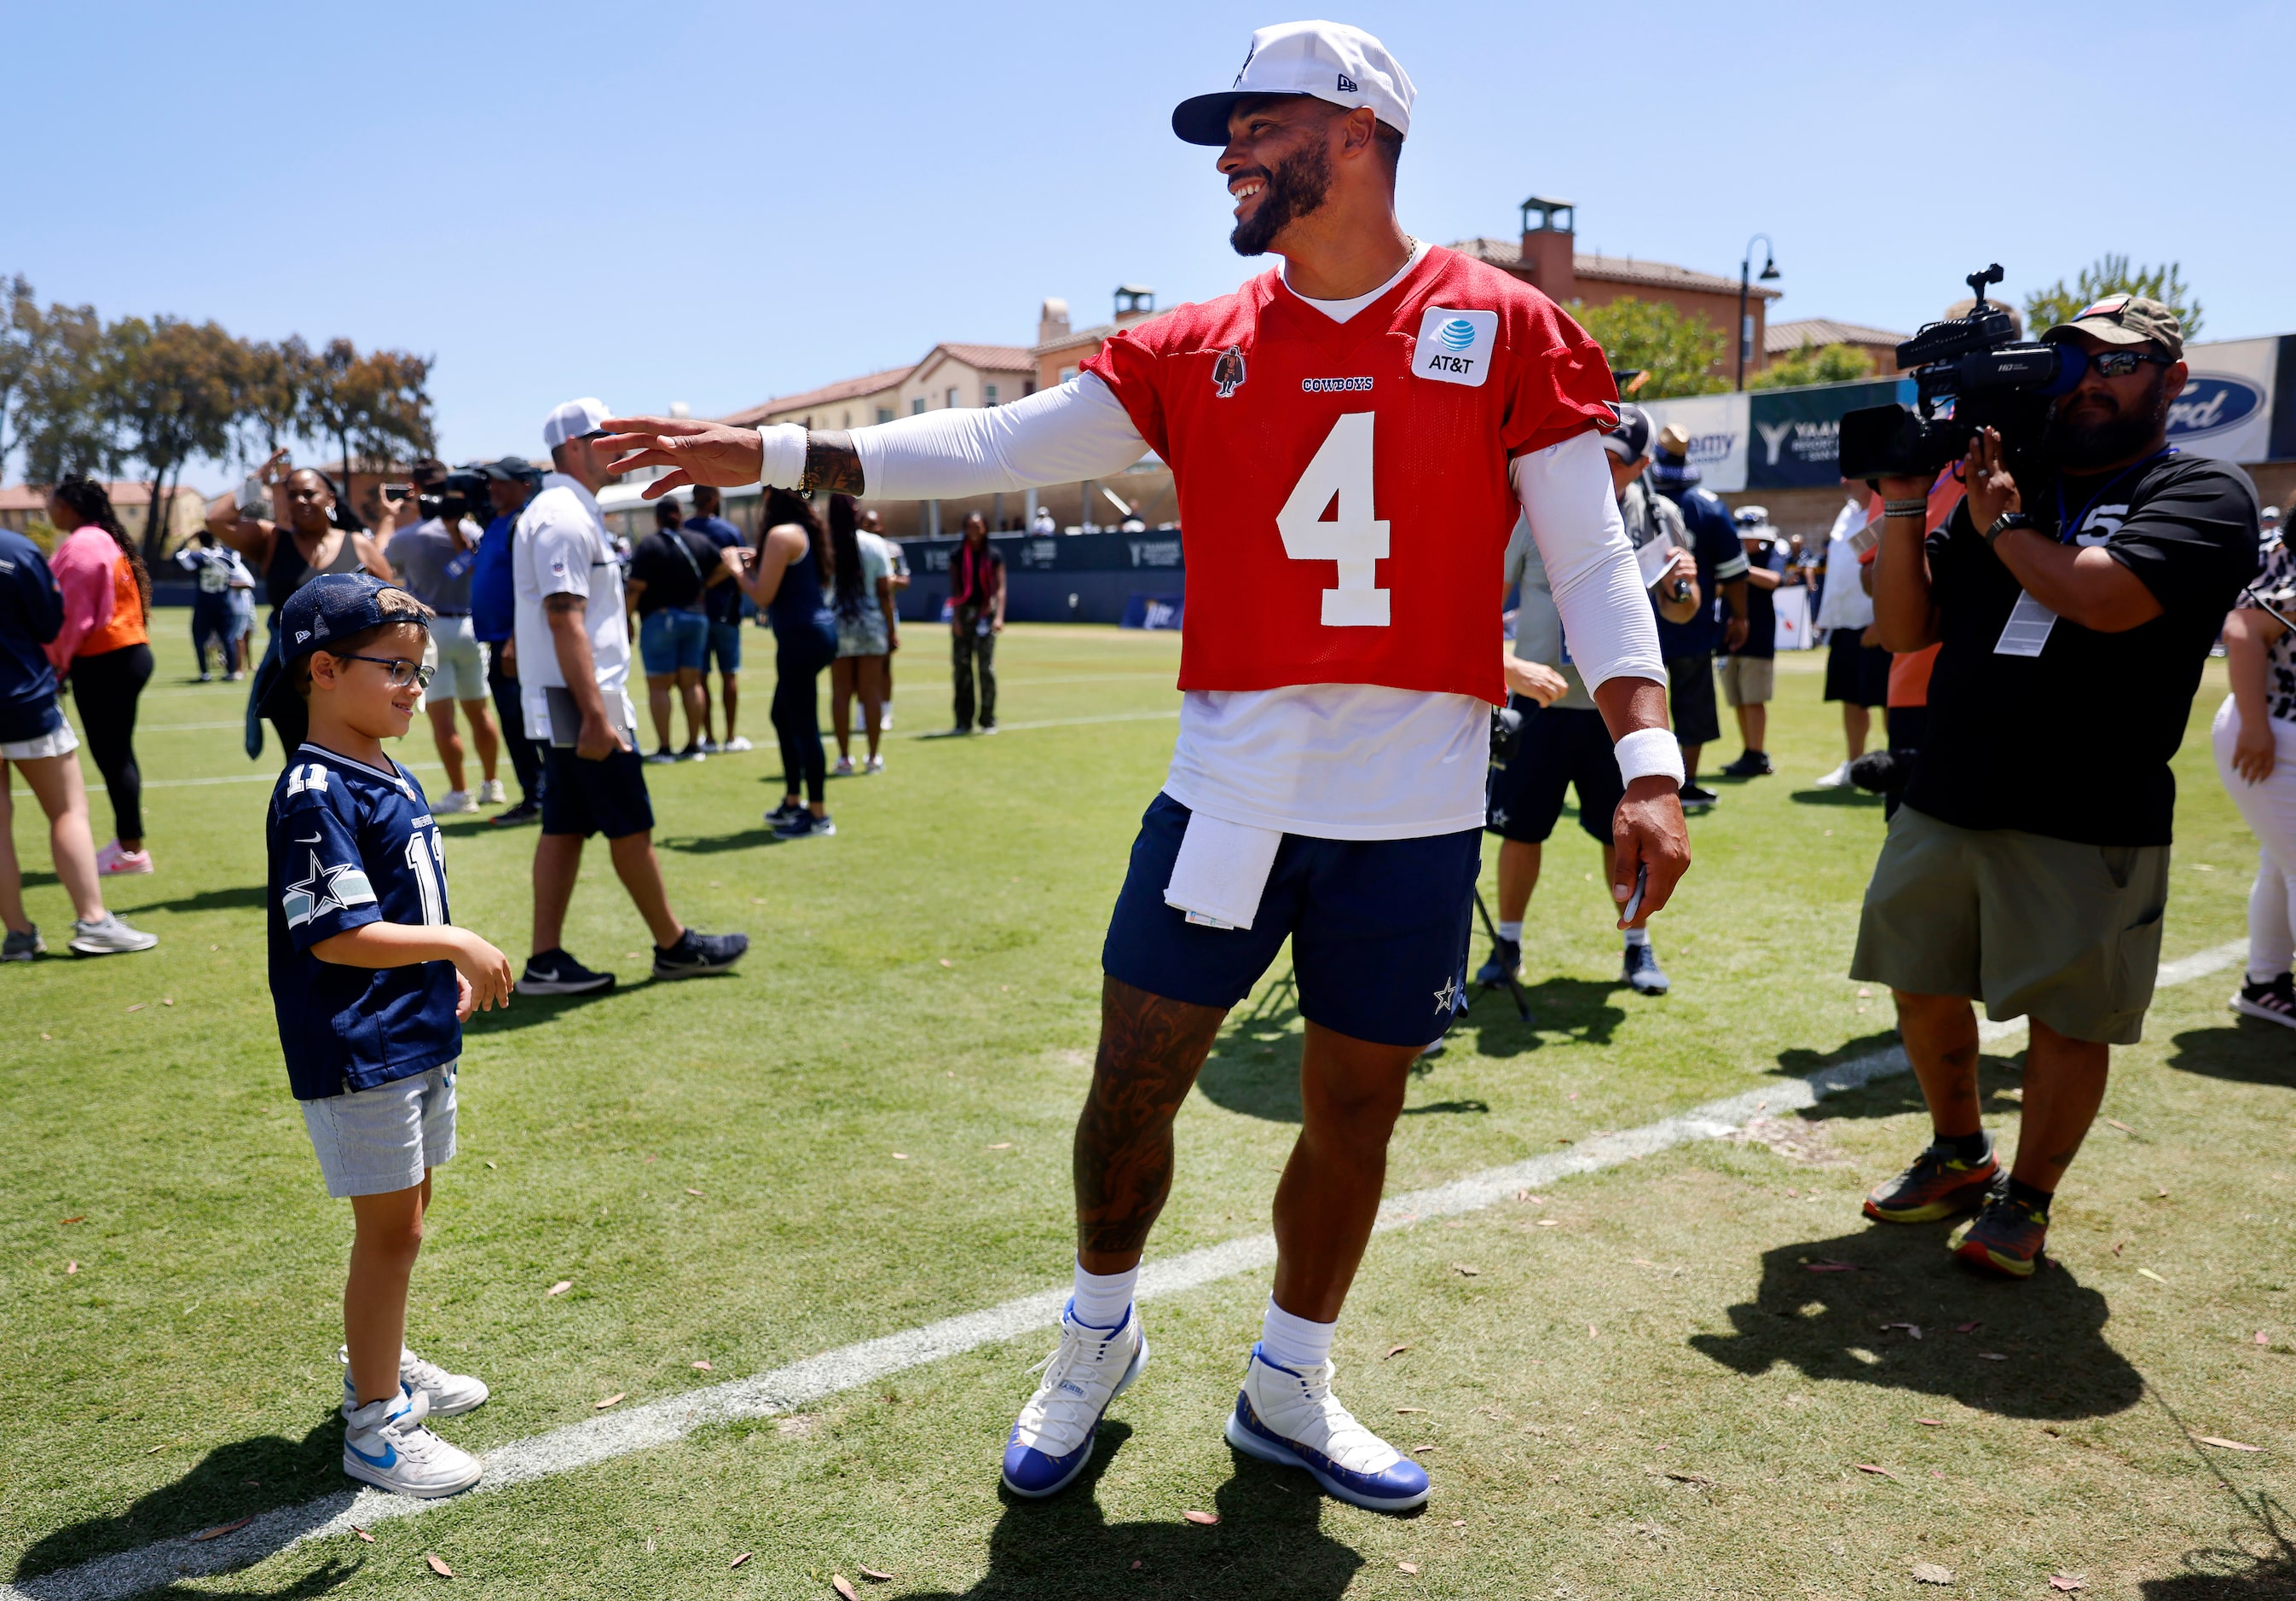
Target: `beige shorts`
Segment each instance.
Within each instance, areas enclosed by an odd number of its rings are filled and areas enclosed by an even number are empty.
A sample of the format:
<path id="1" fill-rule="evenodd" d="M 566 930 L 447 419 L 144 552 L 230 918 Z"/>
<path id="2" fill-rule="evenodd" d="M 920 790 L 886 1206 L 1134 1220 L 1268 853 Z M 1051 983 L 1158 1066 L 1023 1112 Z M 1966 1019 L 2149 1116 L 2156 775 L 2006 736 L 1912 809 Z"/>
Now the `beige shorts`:
<path id="1" fill-rule="evenodd" d="M 1967 830 L 1902 805 L 1891 823 L 1866 896 L 1850 976 L 1906 992 L 1981 998 L 1993 1022 L 2028 1015 L 2070 1039 L 2121 1045 L 2137 1043 L 2157 977 L 2171 850 L 2167 845 L 2099 847 L 2011 830 Z"/>
<path id="2" fill-rule="evenodd" d="M 1731 708 L 1767 703 L 1774 697 L 1775 660 L 1767 657 L 1724 656 L 1717 661 L 1725 701 Z"/>

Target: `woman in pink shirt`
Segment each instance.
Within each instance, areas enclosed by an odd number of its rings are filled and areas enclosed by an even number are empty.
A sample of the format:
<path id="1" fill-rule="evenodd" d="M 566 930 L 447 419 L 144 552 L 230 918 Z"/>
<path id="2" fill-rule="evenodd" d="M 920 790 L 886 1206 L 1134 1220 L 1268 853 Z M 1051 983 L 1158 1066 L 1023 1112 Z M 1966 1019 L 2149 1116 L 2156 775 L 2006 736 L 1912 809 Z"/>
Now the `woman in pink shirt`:
<path id="1" fill-rule="evenodd" d="M 151 592 L 149 575 L 130 536 L 121 527 L 102 483 L 69 476 L 50 494 L 48 519 L 64 536 L 49 562 L 63 600 L 64 624 L 46 650 L 60 678 L 68 675 L 92 755 L 105 780 L 115 818 L 117 836 L 96 852 L 98 873 L 104 876 L 152 872 L 152 859 L 144 848 L 140 771 L 132 744 L 138 700 L 154 669 L 146 629 Z"/>

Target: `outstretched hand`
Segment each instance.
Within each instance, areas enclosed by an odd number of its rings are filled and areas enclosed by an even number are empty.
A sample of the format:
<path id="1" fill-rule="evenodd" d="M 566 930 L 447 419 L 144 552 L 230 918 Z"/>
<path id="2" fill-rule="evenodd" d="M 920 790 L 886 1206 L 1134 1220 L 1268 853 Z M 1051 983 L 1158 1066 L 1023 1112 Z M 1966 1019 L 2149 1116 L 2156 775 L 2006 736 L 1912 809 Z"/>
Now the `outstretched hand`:
<path id="1" fill-rule="evenodd" d="M 764 455 L 759 431 L 688 419 L 642 416 L 607 419 L 600 425 L 606 436 L 595 441 L 602 449 L 628 451 L 606 470 L 617 477 L 643 467 L 666 467 L 669 472 L 643 487 L 642 498 L 652 501 L 677 488 L 692 485 L 738 488 L 758 482 L 763 471 Z"/>

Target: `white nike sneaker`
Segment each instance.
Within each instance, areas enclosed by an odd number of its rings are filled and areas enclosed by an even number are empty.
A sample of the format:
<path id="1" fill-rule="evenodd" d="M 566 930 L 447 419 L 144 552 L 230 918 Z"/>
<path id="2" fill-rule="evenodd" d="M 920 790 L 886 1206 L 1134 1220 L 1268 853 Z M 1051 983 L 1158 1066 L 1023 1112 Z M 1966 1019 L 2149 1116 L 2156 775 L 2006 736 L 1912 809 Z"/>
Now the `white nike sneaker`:
<path id="1" fill-rule="evenodd" d="M 346 1410 L 343 1466 L 347 1475 L 391 1492 L 425 1498 L 445 1497 L 470 1488 L 482 1477 L 483 1466 L 479 1458 L 431 1433 L 415 1414 L 413 1402 L 404 1394 Z"/>
<path id="2" fill-rule="evenodd" d="M 1836 789 L 1847 786 L 1850 784 L 1849 764 L 1846 759 L 1835 768 L 1816 779 L 1814 787 L 1820 789 Z"/>
<path id="3" fill-rule="evenodd" d="M 735 735 L 724 742 L 719 750 L 725 753 L 738 753 L 750 751 L 754 748 L 750 741 L 744 736 Z"/>
<path id="4" fill-rule="evenodd" d="M 435 815 L 454 815 L 477 811 L 478 803 L 467 790 L 455 789 L 447 792 L 434 803 L 431 809 Z"/>
<path id="5" fill-rule="evenodd" d="M 1265 1460 L 1305 1468 L 1328 1495 L 1368 1510 L 1390 1513 L 1406 1512 L 1426 1502 L 1431 1490 L 1425 1472 L 1356 1420 L 1330 1391 L 1334 1365 L 1328 1362 L 1300 1372 L 1275 1364 L 1255 1343 L 1237 1403 L 1226 1425 L 1226 1438 L 1234 1448 Z"/>
<path id="6" fill-rule="evenodd" d="M 454 1375 L 403 1346 L 399 1367 L 401 1392 L 421 1404 L 415 1416 L 418 1422 L 425 1416 L 452 1416 L 472 1411 L 490 1399 L 490 1390 L 483 1381 L 472 1376 Z M 349 1375 L 347 1346 L 340 1346 L 338 1361 L 343 1365 L 346 1406 L 357 1404 Z"/>
<path id="7" fill-rule="evenodd" d="M 73 933 L 68 946 L 75 954 L 91 956 L 136 952 L 152 948 L 160 941 L 157 935 L 134 928 L 114 914 L 108 914 L 96 923 L 75 919 L 72 924 Z"/>
<path id="8" fill-rule="evenodd" d="M 1072 1300 L 1062 1313 L 1061 1342 L 1044 1365 L 1044 1381 L 1023 1407 L 1009 1437 L 1003 1458 L 1002 1482 L 1016 1494 L 1031 1498 L 1051 1497 L 1073 1482 L 1089 1462 L 1097 1429 L 1110 1404 L 1140 1375 L 1150 1352 L 1136 1308 L 1128 1308 L 1123 1322 L 1112 1330 L 1077 1322 Z"/>
<path id="9" fill-rule="evenodd" d="M 504 785 L 499 778 L 484 780 L 476 797 L 480 806 L 505 804 L 507 799 Z"/>

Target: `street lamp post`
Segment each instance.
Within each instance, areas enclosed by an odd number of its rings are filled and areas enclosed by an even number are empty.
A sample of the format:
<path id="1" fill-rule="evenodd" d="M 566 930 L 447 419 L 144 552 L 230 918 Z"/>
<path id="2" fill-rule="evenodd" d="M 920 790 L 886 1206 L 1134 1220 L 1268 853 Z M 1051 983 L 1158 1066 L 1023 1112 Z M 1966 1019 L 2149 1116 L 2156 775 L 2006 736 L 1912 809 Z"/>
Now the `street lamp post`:
<path id="1" fill-rule="evenodd" d="M 1765 264 L 1759 275 L 1759 282 L 1776 280 L 1780 275 L 1774 260 L 1774 245 L 1766 234 L 1757 234 L 1748 242 L 1742 263 L 1736 377 L 1736 390 L 1744 390 L 1745 372 L 1752 341 L 1752 321 L 1748 308 L 1751 277 L 1751 259 L 1755 243 L 1759 242 L 1764 248 Z"/>

